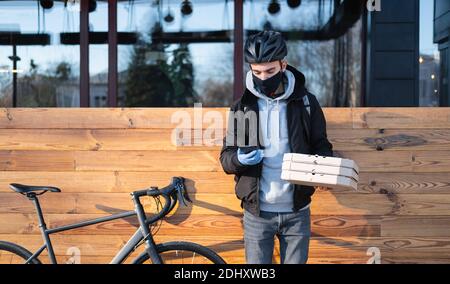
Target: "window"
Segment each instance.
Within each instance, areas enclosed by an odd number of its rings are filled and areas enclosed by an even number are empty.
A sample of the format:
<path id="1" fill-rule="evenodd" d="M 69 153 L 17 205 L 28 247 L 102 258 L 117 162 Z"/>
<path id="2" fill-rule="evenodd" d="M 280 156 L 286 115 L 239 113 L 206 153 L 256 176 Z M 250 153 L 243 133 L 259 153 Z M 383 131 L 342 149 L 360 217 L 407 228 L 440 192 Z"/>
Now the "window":
<path id="1" fill-rule="evenodd" d="M 1 16 L 0 21 L 0 106 L 5 107 L 12 107 L 15 100 L 18 107 L 79 107 L 79 45 L 74 44 L 70 45 L 61 43 L 60 34 L 66 32 L 79 32 L 79 6 L 70 4 L 66 6 L 61 1 L 0 1 Z"/>
<path id="2" fill-rule="evenodd" d="M 118 32 L 135 32 L 138 38 L 136 43 L 119 45 L 119 59 L 118 63 L 119 75 L 119 105 L 128 107 L 141 106 L 169 107 L 186 106 L 193 106 L 193 102 L 202 102 L 203 106 L 229 106 L 233 98 L 233 44 L 230 39 L 228 31 L 233 29 L 233 1 L 190 1 L 191 6 L 185 6 L 179 1 L 161 1 L 156 4 L 138 1 L 131 4 L 123 2 L 118 4 Z"/>
<path id="3" fill-rule="evenodd" d="M 246 1 L 244 7 L 244 28 L 249 31 L 271 29 L 283 32 L 287 41 L 288 49 L 287 62 L 306 76 L 306 88 L 318 98 L 322 106 L 360 106 L 361 58 L 361 43 L 360 39 L 361 29 L 361 19 L 354 23 L 353 27 L 338 38 L 330 36 L 323 38 L 317 33 L 329 20 L 333 15 L 335 11 L 334 1 L 290 1 L 292 5 L 288 5 L 287 1 Z M 245 73 L 249 70 L 249 66 L 244 63 Z"/>
<path id="4" fill-rule="evenodd" d="M 433 43 L 433 23 L 434 1 L 424 0 L 420 0 L 420 40 L 419 44 L 420 54 L 419 61 L 420 65 L 419 70 L 419 106 L 428 107 L 434 107 L 439 106 L 439 100 L 440 92 L 439 88 L 440 68 L 440 54 L 436 44 Z"/>

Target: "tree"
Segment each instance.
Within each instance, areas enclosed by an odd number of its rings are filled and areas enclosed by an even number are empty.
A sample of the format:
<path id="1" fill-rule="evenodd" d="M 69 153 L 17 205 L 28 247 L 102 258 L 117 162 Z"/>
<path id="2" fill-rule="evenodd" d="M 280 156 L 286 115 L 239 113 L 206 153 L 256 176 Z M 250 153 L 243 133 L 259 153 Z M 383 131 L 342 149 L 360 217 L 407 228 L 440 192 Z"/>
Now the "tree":
<path id="1" fill-rule="evenodd" d="M 168 106 L 175 107 L 192 105 L 196 98 L 194 87 L 194 73 L 190 53 L 187 45 L 180 45 L 177 49 L 173 50 L 173 55 L 172 60 L 168 64 L 165 54 L 165 48 L 162 44 L 145 42 L 145 40 L 141 40 L 134 48 L 128 68 L 128 73 L 126 81 L 125 104 L 130 107 L 141 106 L 164 107 Z M 157 23 L 152 30 L 152 35 L 156 34 L 161 31 L 161 27 Z"/>
<path id="2" fill-rule="evenodd" d="M 170 100 L 172 106 L 191 106 L 195 102 L 198 97 L 193 87 L 194 83 L 194 73 L 193 66 L 189 50 L 187 44 L 180 44 L 179 48 L 173 51 L 173 59 L 168 66 L 168 73 L 172 81 L 174 88 L 174 92 L 173 96 Z"/>
<path id="3" fill-rule="evenodd" d="M 150 64 L 147 62 L 147 58 L 150 52 L 158 52 L 157 46 L 149 44 L 145 42 L 140 42 L 134 47 L 130 63 L 129 64 L 127 78 L 125 83 L 126 87 L 125 93 L 126 97 L 125 101 L 125 105 L 129 107 L 145 106 L 162 107 L 170 106 L 169 98 L 172 97 L 174 92 L 172 82 L 166 73 L 167 67 L 167 63 L 165 61 L 159 60 L 154 64 Z"/>

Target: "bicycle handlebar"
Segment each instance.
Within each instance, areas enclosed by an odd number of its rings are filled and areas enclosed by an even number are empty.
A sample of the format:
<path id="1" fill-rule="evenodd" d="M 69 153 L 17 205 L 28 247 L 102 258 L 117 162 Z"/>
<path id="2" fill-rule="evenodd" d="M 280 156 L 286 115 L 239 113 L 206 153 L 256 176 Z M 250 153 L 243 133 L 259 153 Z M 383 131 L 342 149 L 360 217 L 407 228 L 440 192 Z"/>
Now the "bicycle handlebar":
<path id="1" fill-rule="evenodd" d="M 171 183 L 167 186 L 160 189 L 156 188 L 141 190 L 133 192 L 133 195 L 137 197 L 148 196 L 155 197 L 161 195 L 165 198 L 165 202 L 164 207 L 160 212 L 147 221 L 151 223 L 163 217 L 173 210 L 178 200 L 185 206 L 187 206 L 186 201 L 192 203 L 192 200 L 190 199 L 184 184 L 184 177 L 172 177 Z"/>

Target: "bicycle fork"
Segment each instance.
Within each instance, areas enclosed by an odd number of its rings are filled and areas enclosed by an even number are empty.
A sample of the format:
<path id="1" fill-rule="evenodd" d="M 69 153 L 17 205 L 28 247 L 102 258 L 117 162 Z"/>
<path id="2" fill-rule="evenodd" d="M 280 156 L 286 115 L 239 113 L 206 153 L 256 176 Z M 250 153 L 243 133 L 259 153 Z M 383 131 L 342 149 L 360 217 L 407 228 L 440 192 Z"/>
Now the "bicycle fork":
<path id="1" fill-rule="evenodd" d="M 147 223 L 145 214 L 144 209 L 138 197 L 131 193 L 133 203 L 135 204 L 135 209 L 140 226 L 141 233 L 145 242 L 145 247 L 148 254 L 153 264 L 162 264 L 162 260 L 156 249 L 156 245 L 151 234 L 151 232 Z"/>

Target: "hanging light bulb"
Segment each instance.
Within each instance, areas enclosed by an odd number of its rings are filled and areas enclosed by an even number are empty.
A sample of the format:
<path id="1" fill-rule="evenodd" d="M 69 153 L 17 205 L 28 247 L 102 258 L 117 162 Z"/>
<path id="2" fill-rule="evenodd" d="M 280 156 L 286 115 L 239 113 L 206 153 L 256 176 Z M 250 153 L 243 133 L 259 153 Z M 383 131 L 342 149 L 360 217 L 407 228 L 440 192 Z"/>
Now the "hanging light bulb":
<path id="1" fill-rule="evenodd" d="M 183 16 L 187 16 L 193 13 L 192 3 L 188 0 L 184 0 L 182 3 L 181 8 L 181 12 Z"/>
<path id="2" fill-rule="evenodd" d="M 272 0 L 269 5 L 268 8 L 268 12 L 271 14 L 277 14 L 280 10 L 280 5 L 277 0 Z"/>
<path id="3" fill-rule="evenodd" d="M 40 4 L 43 9 L 51 9 L 53 7 L 54 3 L 52 0 L 40 0 Z"/>
<path id="4" fill-rule="evenodd" d="M 287 0 L 287 3 L 290 8 L 296 8 L 300 6 L 302 1 L 300 0 Z"/>
<path id="5" fill-rule="evenodd" d="M 172 23 L 174 20 L 174 18 L 170 10 L 168 10 L 168 11 L 165 17 L 164 16 L 164 21 L 168 23 Z"/>
<path id="6" fill-rule="evenodd" d="M 174 20 L 174 16 L 172 14 L 170 7 L 170 2 L 168 2 L 167 13 L 164 18 L 164 21 L 168 23 L 172 23 Z"/>

